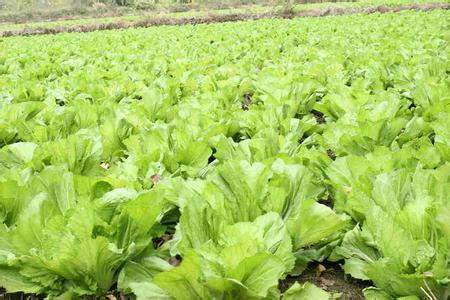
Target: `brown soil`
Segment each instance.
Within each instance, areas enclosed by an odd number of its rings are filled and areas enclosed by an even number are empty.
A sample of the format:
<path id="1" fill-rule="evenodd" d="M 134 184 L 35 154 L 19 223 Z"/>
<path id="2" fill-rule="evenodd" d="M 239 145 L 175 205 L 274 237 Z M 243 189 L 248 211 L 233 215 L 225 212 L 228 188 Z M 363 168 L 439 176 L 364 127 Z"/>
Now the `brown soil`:
<path id="1" fill-rule="evenodd" d="M 6 293 L 4 289 L 0 288 L 0 300 L 42 300 L 46 297 L 42 296 L 29 294 L 19 293 Z"/>
<path id="2" fill-rule="evenodd" d="M 241 109 L 247 111 L 249 108 L 252 102 L 252 94 L 245 94 L 242 101 Z"/>
<path id="3" fill-rule="evenodd" d="M 286 291 L 288 288 L 296 282 L 302 283 L 309 282 L 329 292 L 340 293 L 341 295 L 339 299 L 344 300 L 362 300 L 364 297 L 362 290 L 370 285 L 370 282 L 361 281 L 347 276 L 337 263 L 324 262 L 323 265 L 316 263 L 311 264 L 300 276 L 290 277 L 289 275 L 287 278 L 280 282 L 279 287 L 282 292 Z"/>
<path id="4" fill-rule="evenodd" d="M 311 112 L 315 118 L 318 124 L 322 124 L 326 123 L 326 120 L 324 114 L 316 110 L 312 110 Z"/>
<path id="5" fill-rule="evenodd" d="M 170 13 L 194 11 L 221 10 L 226 9 L 240 8 L 246 5 L 238 3 L 232 3 L 212 2 L 210 3 L 179 3 L 168 5 L 155 5 L 149 4 L 143 7 L 129 8 L 131 7 L 104 4 L 99 7 L 87 7 L 79 9 L 75 8 L 69 8 L 52 10 L 32 11 L 4 14 L 0 14 L 0 24 L 9 24 L 7 23 L 23 24 L 44 21 L 62 21 L 84 19 L 128 16 L 136 16 L 148 14 L 163 13 Z M 267 6 L 271 5 L 270 1 L 267 2 L 263 1 L 259 4 L 262 6 Z M 307 0 L 311 3 L 321 2 L 321 0 Z"/>
<path id="6" fill-rule="evenodd" d="M 133 12 L 132 10 L 111 6 L 105 6 L 105 8 L 100 10 L 90 10 L 82 11 L 75 9 L 63 9 L 55 11 L 50 10 L 46 11 L 23 12 L 16 14 L 13 13 L 0 15 L 0 24 L 24 24 L 36 22 L 62 21 L 83 19 L 92 18 L 97 18 L 116 17 L 125 16 Z"/>
<path id="7" fill-rule="evenodd" d="M 123 29 L 130 28 L 148 27 L 166 25 L 182 25 L 189 24 L 193 25 L 211 23 L 231 22 L 235 21 L 252 20 L 267 18 L 284 18 L 288 19 L 300 17 L 312 17 L 345 15 L 349 14 L 364 13 L 369 14 L 378 12 L 382 13 L 391 12 L 396 12 L 404 10 L 412 10 L 427 11 L 435 9 L 450 9 L 450 3 L 431 3 L 429 4 L 415 4 L 390 7 L 386 6 L 382 6 L 359 8 L 337 8 L 315 9 L 307 10 L 299 12 L 280 12 L 241 14 L 211 15 L 202 17 L 180 18 L 174 18 L 154 17 L 132 22 L 119 21 L 106 23 L 98 23 L 78 25 L 73 25 L 59 26 L 48 28 L 31 28 L 16 30 L 7 30 L 0 33 L 0 37 L 41 35 L 44 34 L 54 34 L 66 32 L 87 32 L 101 30 Z"/>

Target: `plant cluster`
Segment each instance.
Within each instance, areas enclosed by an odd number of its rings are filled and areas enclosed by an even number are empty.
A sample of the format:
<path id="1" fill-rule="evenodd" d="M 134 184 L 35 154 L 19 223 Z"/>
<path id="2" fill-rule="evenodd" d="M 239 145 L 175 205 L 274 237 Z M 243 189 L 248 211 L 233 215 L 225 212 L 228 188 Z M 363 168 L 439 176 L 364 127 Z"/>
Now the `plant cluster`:
<path id="1" fill-rule="evenodd" d="M 115 291 L 142 299 L 327 299 L 332 296 L 310 284 L 296 284 L 282 295 L 277 285 L 285 276 L 301 274 L 310 262 L 335 261 L 341 263 L 345 272 L 374 286 L 363 291 L 368 299 L 445 299 L 449 293 L 450 265 L 450 184 L 450 106 L 448 64 L 448 11 L 429 11 L 285 20 L 274 19 L 206 25 L 125 30 L 4 39 L 0 43 L 0 283 L 8 292 L 23 291 L 61 299 L 87 295 L 102 296 Z"/>

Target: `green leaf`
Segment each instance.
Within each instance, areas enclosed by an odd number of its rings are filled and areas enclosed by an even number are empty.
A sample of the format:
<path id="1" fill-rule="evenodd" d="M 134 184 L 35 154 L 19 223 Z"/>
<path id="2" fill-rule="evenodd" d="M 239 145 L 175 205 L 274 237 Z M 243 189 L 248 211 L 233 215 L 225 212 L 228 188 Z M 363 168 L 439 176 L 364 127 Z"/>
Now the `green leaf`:
<path id="1" fill-rule="evenodd" d="M 280 259 L 273 255 L 262 253 L 246 258 L 233 270 L 229 274 L 229 276 L 235 279 L 255 294 L 261 297 L 266 297 L 270 288 L 277 286 L 279 279 L 285 271 L 285 267 Z"/>
<path id="2" fill-rule="evenodd" d="M 330 294 L 311 283 L 307 282 L 301 285 L 296 281 L 283 295 L 282 300 L 306 300 L 311 299 L 324 300 L 328 300 L 332 298 Z"/>
<path id="3" fill-rule="evenodd" d="M 161 272 L 171 270 L 172 266 L 166 261 L 156 256 L 150 256 L 134 261 L 128 261 L 121 271 L 118 278 L 118 288 L 122 291 L 126 293 L 132 292 L 139 297 L 150 297 L 150 295 L 145 292 L 151 286 L 147 286 L 152 280 L 154 276 Z"/>
<path id="4" fill-rule="evenodd" d="M 183 261 L 180 266 L 169 271 L 157 274 L 154 278 L 154 282 L 173 298 L 182 300 L 183 299 L 189 300 L 192 299 L 208 299 L 208 293 L 204 286 L 200 282 L 202 277 L 201 270 L 201 262 L 197 254 L 191 251 L 184 256 Z"/>
<path id="5" fill-rule="evenodd" d="M 388 295 L 382 291 L 378 289 L 373 287 L 370 287 L 363 290 L 364 296 L 367 300 L 391 300 L 392 298 Z"/>
<path id="6" fill-rule="evenodd" d="M 28 278 L 20 274 L 18 269 L 0 265 L 0 281 L 3 288 L 5 288 L 8 293 L 22 292 L 29 293 L 35 293 L 37 294 L 43 291 L 43 289 L 40 285 L 35 283 Z"/>
<path id="7" fill-rule="evenodd" d="M 350 220 L 347 216 L 336 214 L 333 210 L 326 206 L 311 200 L 304 201 L 300 212 L 295 219 L 292 217 L 286 221 L 290 232 L 293 237 L 294 249 L 297 249 L 317 243 L 331 237 L 348 226 Z"/>
<path id="8" fill-rule="evenodd" d="M 173 299 L 169 296 L 170 295 L 160 288 L 155 284 L 151 282 L 132 282 L 131 284 L 130 282 L 130 287 L 136 297 L 137 300 L 169 299 Z"/>

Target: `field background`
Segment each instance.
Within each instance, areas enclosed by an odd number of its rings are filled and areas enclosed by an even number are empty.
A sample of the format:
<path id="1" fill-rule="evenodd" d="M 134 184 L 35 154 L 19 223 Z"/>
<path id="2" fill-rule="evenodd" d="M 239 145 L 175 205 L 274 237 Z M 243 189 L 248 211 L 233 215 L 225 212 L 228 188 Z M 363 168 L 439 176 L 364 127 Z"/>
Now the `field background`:
<path id="1" fill-rule="evenodd" d="M 432 3 L 442 3 L 446 1 L 434 0 L 372 0 L 350 1 L 295 0 L 233 0 L 219 1 L 209 0 L 205 1 L 185 0 L 181 1 L 165 0 L 105 0 L 101 1 L 73 0 L 0 0 L 0 29 L 15 29 L 25 27 L 40 27 L 77 24 L 85 24 L 96 22 L 116 21 L 120 20 L 127 21 L 133 21 L 151 16 L 160 15 L 171 17 L 195 17 L 210 14 L 219 14 L 261 13 L 284 9 L 288 9 L 296 12 L 311 9 L 334 7 L 345 8 L 353 8 L 382 5 L 389 6 L 395 6 L 409 4 Z"/>
<path id="2" fill-rule="evenodd" d="M 2 32 L 58 28 L 66 27 L 87 26 L 95 24 L 111 24 L 149 22 L 162 19 L 175 20 L 186 18 L 220 17 L 234 15 L 244 16 L 253 14 L 281 14 L 285 13 L 298 14 L 302 12 L 317 11 L 331 9 L 353 9 L 374 7 L 398 7 L 408 5 L 420 5 L 446 3 L 440 0 L 371 0 L 351 1 L 291 0 L 253 0 L 199 1 L 191 0 L 179 1 L 165 0 L 161 1 L 155 0 L 106 0 L 102 1 L 72 0 L 21 0 L 17 1 L 5 0 L 0 0 L 0 37 Z"/>

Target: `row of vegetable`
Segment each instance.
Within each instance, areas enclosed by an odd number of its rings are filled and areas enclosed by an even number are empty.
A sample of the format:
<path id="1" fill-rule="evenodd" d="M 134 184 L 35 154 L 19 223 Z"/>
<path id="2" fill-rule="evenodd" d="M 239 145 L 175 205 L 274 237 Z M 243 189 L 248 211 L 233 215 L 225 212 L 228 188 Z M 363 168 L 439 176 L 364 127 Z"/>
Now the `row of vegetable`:
<path id="1" fill-rule="evenodd" d="M 8 291 L 44 294 L 59 300 L 89 295 L 100 296 L 116 292 L 140 299 L 323 299 L 338 297 L 310 284 L 295 284 L 285 292 L 278 288 L 281 279 L 301 274 L 310 262 L 337 261 L 348 274 L 373 286 L 363 290 L 366 299 L 444 299 L 450 294 L 450 218 L 449 187 L 450 129 L 447 10 L 285 20 L 265 20 L 194 26 L 166 27 L 5 39 L 0 41 L 0 285 Z"/>

